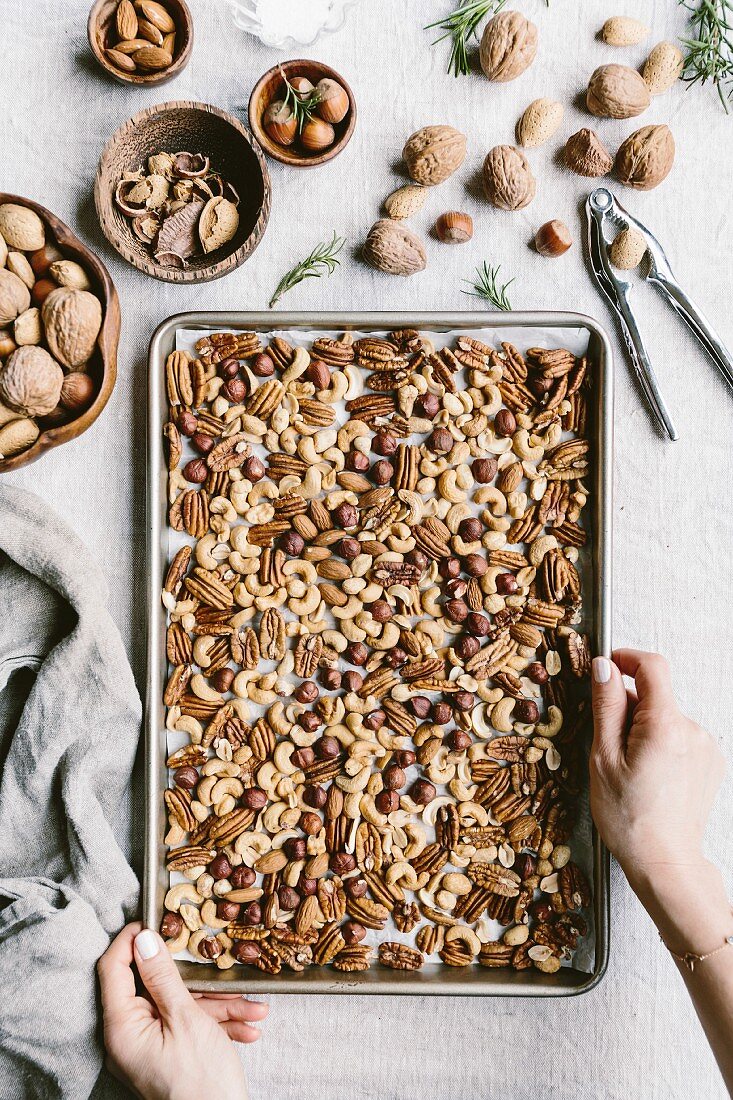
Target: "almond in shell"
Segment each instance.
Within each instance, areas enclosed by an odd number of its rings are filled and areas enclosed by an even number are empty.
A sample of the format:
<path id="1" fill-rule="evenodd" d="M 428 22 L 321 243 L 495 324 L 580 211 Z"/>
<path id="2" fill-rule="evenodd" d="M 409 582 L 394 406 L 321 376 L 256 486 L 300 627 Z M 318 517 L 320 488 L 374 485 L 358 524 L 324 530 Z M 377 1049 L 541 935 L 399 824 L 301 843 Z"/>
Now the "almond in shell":
<path id="1" fill-rule="evenodd" d="M 27 418 L 18 418 L 7 423 L 0 428 L 0 457 L 7 458 L 25 451 L 29 447 L 36 441 L 39 435 L 39 429 L 34 420 Z"/>
<path id="2" fill-rule="evenodd" d="M 407 219 L 419 211 L 425 203 L 427 192 L 426 188 L 416 185 L 405 185 L 390 194 L 384 202 L 384 208 L 389 218 L 397 221 Z"/>
<path id="3" fill-rule="evenodd" d="M 239 225 L 239 214 L 235 204 L 222 196 L 217 196 L 208 201 L 201 214 L 198 227 L 199 236 L 204 252 L 208 254 L 223 246 L 235 236 Z"/>
<path id="4" fill-rule="evenodd" d="M 643 79 L 652 95 L 659 95 L 666 91 L 675 83 L 682 73 L 684 62 L 684 56 L 681 50 L 675 45 L 667 41 L 663 41 L 653 48 L 643 67 Z"/>
<path id="5" fill-rule="evenodd" d="M 606 20 L 601 31 L 601 37 L 606 44 L 621 47 L 635 45 L 643 41 L 648 37 L 651 29 L 635 18 L 624 16 L 615 16 Z"/>
<path id="6" fill-rule="evenodd" d="M 561 125 L 564 113 L 563 105 L 548 98 L 541 98 L 534 101 L 526 108 L 517 125 L 517 140 L 520 145 L 526 147 L 534 147 L 542 145 L 552 137 Z"/>

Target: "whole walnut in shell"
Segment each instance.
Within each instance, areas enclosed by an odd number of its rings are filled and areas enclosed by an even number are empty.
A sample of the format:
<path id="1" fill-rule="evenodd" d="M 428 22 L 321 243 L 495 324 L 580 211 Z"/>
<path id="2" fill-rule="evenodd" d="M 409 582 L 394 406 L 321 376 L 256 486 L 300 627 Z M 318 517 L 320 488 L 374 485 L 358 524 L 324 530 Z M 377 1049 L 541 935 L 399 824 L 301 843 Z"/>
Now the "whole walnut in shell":
<path id="1" fill-rule="evenodd" d="M 403 224 L 389 219 L 381 219 L 374 224 L 368 233 L 363 249 L 363 256 L 370 265 L 388 274 L 408 276 L 426 268 L 427 259 L 422 241 Z"/>
<path id="2" fill-rule="evenodd" d="M 61 368 L 48 352 L 38 346 L 26 345 L 14 351 L 0 370 L 0 399 L 6 406 L 27 417 L 44 416 L 53 411 L 59 402 L 64 375 Z"/>
<path id="3" fill-rule="evenodd" d="M 102 309 L 99 300 L 89 292 L 67 287 L 61 287 L 51 292 L 43 303 L 42 315 L 48 346 L 53 355 L 65 366 L 72 369 L 84 365 L 93 353 L 102 322 Z"/>
<path id="4" fill-rule="evenodd" d="M 442 182 L 462 165 L 466 152 L 466 136 L 451 126 L 433 125 L 422 128 L 409 137 L 403 149 L 403 158 L 407 166 L 409 174 L 415 182 L 426 185 L 434 185 Z"/>
<path id="5" fill-rule="evenodd" d="M 25 251 L 35 251 L 44 247 L 45 241 L 45 229 L 42 220 L 33 210 L 17 204 L 5 203 L 0 206 L 0 233 L 10 248 Z"/>
<path id="6" fill-rule="evenodd" d="M 637 189 L 648 190 L 658 186 L 668 175 L 673 165 L 675 153 L 675 142 L 670 129 L 665 125 L 649 125 L 641 128 L 629 136 L 619 148 L 615 161 L 616 172 L 621 182 Z"/>
<path id="7" fill-rule="evenodd" d="M 505 11 L 494 16 L 485 26 L 480 45 L 480 62 L 482 70 L 490 81 L 505 82 L 516 79 L 530 66 L 536 56 L 538 35 L 536 26 L 524 17 L 521 13 L 513 11 Z"/>
<path id="8" fill-rule="evenodd" d="M 649 107 L 651 99 L 649 90 L 639 71 L 617 64 L 609 64 L 598 67 L 592 75 L 588 87 L 586 99 L 588 110 L 596 116 L 623 119 L 637 116 Z"/>
<path id="9" fill-rule="evenodd" d="M 0 271 L 0 326 L 10 325 L 18 316 L 29 308 L 31 301 L 29 289 L 22 279 L 4 267 Z"/>
<path id="10" fill-rule="evenodd" d="M 499 208 L 512 211 L 524 208 L 532 201 L 536 192 L 536 183 L 527 159 L 520 150 L 512 146 L 500 145 L 491 150 L 486 157 L 483 166 L 483 181 L 486 194 L 490 202 Z"/>

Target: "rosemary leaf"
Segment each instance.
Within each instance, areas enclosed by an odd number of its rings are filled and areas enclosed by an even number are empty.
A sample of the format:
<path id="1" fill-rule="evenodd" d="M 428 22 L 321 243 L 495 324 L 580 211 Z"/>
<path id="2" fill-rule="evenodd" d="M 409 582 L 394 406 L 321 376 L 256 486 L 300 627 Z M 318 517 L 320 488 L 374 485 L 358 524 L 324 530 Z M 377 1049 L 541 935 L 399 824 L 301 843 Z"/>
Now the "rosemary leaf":
<path id="1" fill-rule="evenodd" d="M 681 39 L 686 51 L 682 79 L 691 84 L 713 82 L 725 111 L 729 112 L 729 103 L 733 101 L 733 0 L 677 0 L 690 14 L 692 37 Z"/>
<path id="2" fill-rule="evenodd" d="M 485 260 L 481 267 L 477 267 L 474 281 L 470 280 L 463 280 L 474 289 L 462 292 L 466 294 L 480 297 L 492 303 L 498 310 L 507 311 L 511 310 L 511 305 L 506 293 L 507 289 L 514 282 L 514 278 L 499 287 L 498 280 L 500 265 L 492 267 Z"/>
<path id="3" fill-rule="evenodd" d="M 433 41 L 433 46 L 450 37 L 451 47 L 447 71 L 456 77 L 469 74 L 470 70 L 467 49 L 470 39 L 477 36 L 477 27 L 487 14 L 500 12 L 507 0 L 464 0 L 446 17 L 427 25 L 424 29 L 441 29 L 444 33 Z"/>
<path id="4" fill-rule="evenodd" d="M 334 230 L 332 241 L 319 243 L 307 257 L 298 263 L 282 277 L 269 303 L 271 309 L 285 294 L 307 278 L 316 278 L 326 274 L 331 275 L 340 263 L 337 257 L 345 243 L 345 239 L 337 236 Z"/>
<path id="5" fill-rule="evenodd" d="M 280 65 L 280 73 L 283 79 L 286 93 L 284 102 L 286 106 L 290 106 L 298 128 L 298 133 L 301 133 L 305 123 L 311 120 L 315 109 L 321 101 L 321 95 L 315 88 L 307 95 L 297 92 L 288 79 Z"/>

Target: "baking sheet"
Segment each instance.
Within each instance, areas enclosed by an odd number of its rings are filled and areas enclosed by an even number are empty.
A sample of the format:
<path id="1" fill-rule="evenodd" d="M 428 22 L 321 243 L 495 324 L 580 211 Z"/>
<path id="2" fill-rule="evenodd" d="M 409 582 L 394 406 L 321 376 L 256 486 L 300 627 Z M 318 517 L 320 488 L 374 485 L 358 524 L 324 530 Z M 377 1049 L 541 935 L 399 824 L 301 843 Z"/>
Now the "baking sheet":
<path id="1" fill-rule="evenodd" d="M 554 323 L 540 325 L 529 323 L 510 325 L 504 316 L 499 324 L 486 324 L 486 315 L 479 315 L 480 323 L 469 324 L 465 315 L 449 319 L 443 328 L 438 317 L 425 324 L 412 315 L 384 319 L 380 327 L 368 324 L 361 330 L 354 318 L 346 318 L 336 327 L 324 327 L 322 320 L 309 318 L 313 328 L 306 324 L 273 326 L 274 317 L 267 317 L 271 324 L 238 324 L 229 315 L 215 316 L 214 324 L 206 326 L 193 326 L 171 320 L 169 334 L 173 338 L 167 350 L 174 347 L 193 352 L 196 341 L 210 333 L 240 327 L 251 327 L 266 334 L 269 339 L 277 335 L 293 343 L 310 342 L 320 336 L 339 337 L 347 327 L 355 339 L 362 335 L 380 333 L 400 325 L 428 329 L 437 348 L 452 342 L 459 331 L 497 347 L 503 340 L 515 343 L 522 351 L 531 346 L 569 348 L 576 355 L 586 354 L 591 339 L 597 343 L 598 332 L 595 324 L 582 317 L 573 326 L 566 315 L 549 315 Z M 599 847 L 592 826 L 586 792 L 580 807 L 578 822 L 572 842 L 573 856 L 594 884 L 595 902 L 587 916 L 589 925 L 588 934 L 580 943 L 572 961 L 565 964 L 565 970 L 599 976 L 599 958 L 605 957 L 606 943 L 605 928 L 600 942 L 597 933 L 597 914 L 605 912 L 606 884 L 599 880 Z M 598 556 L 594 538 L 591 548 L 582 553 L 578 564 L 582 574 L 584 599 L 583 616 L 578 628 L 594 632 L 598 653 L 608 648 L 601 635 L 598 622 L 599 596 L 604 590 L 604 578 L 600 578 L 593 564 L 606 560 L 607 555 Z M 369 934 L 373 943 L 389 938 L 412 945 L 415 933 L 401 934 L 389 922 L 383 931 Z M 185 538 L 166 526 L 160 534 L 166 562 Z M 179 734 L 158 729 L 157 738 L 167 741 L 169 753 L 187 740 Z M 598 387 L 605 388 L 605 353 L 599 360 L 599 349 L 595 346 L 592 350 L 599 369 Z M 502 927 L 496 922 L 488 922 L 490 939 L 501 935 Z M 211 970 L 211 966 L 183 954 L 195 969 Z M 346 419 L 345 409 L 336 406 L 338 423 Z M 272 979 L 271 988 L 282 988 L 279 977 Z M 175 874 L 170 881 L 178 881 L 183 877 Z M 452 969 L 436 964 L 444 972 Z M 253 706 L 253 718 L 260 712 Z M 245 314 L 236 319 L 249 319 Z M 421 973 L 431 968 L 429 963 Z"/>

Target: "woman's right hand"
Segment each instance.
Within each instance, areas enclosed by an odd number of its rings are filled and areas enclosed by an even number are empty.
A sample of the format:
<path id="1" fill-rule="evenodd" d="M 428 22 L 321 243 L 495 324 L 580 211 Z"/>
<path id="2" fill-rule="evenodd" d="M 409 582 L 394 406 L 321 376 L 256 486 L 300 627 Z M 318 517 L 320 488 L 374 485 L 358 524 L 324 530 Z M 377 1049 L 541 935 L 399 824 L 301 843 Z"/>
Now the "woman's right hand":
<path id="1" fill-rule="evenodd" d="M 593 662 L 593 703 L 595 735 L 591 757 L 591 804 L 594 819 L 603 839 L 625 871 L 632 884 L 641 877 L 699 867 L 702 862 L 702 837 L 711 807 L 724 773 L 724 757 L 709 734 L 679 711 L 673 692 L 667 662 L 658 654 L 629 650 L 616 651 L 613 662 L 599 656 Z M 626 691 L 621 674 L 635 679 L 635 691 Z"/>

